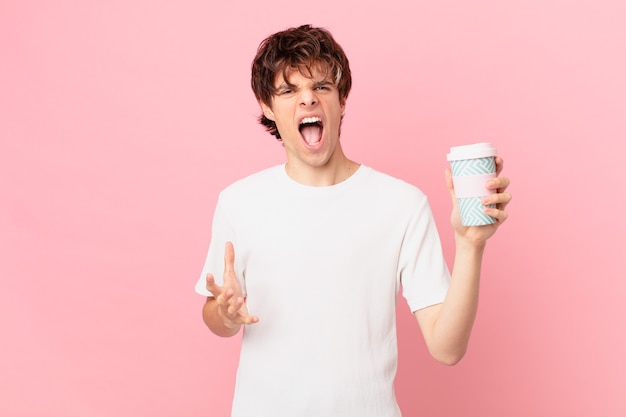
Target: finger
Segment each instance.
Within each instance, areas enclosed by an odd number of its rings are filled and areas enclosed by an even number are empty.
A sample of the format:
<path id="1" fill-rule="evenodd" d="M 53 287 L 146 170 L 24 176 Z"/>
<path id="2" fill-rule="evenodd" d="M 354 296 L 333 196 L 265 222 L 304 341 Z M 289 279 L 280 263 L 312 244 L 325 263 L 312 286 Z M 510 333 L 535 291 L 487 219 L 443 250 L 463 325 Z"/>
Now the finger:
<path id="1" fill-rule="evenodd" d="M 495 177 L 497 178 L 490 179 L 486 184 L 487 189 L 492 190 L 494 190 L 500 193 L 504 191 L 510 184 L 510 179 L 505 177 Z"/>
<path id="2" fill-rule="evenodd" d="M 245 297 L 238 297 L 232 300 L 230 305 L 226 312 L 230 320 L 234 322 L 240 324 L 253 324 L 259 321 L 258 317 L 248 315 L 245 306 Z"/>
<path id="3" fill-rule="evenodd" d="M 257 323 L 259 320 L 259 318 L 255 316 L 245 316 L 243 319 L 243 324 L 247 324 L 246 325 Z"/>
<path id="4" fill-rule="evenodd" d="M 247 325 L 257 323 L 260 319 L 256 316 L 252 316 L 248 314 L 246 309 L 242 303 L 242 306 L 238 312 L 238 314 L 237 321 L 241 323 L 242 324 Z M 245 304 L 245 302 L 242 297 L 242 300 Z"/>
<path id="5" fill-rule="evenodd" d="M 499 223 L 503 223 L 508 217 L 508 213 L 504 210 L 503 209 L 491 208 L 485 208 L 484 213 L 496 219 Z"/>
<path id="6" fill-rule="evenodd" d="M 484 205 L 499 204 L 503 208 L 510 202 L 512 197 L 510 193 L 497 193 L 486 196 L 482 198 L 481 203 Z"/>
<path id="7" fill-rule="evenodd" d="M 452 199 L 454 204 L 456 201 L 456 195 L 454 190 L 454 186 L 452 174 L 450 168 L 446 168 L 445 173 L 445 178 L 447 187 Z"/>
<path id="8" fill-rule="evenodd" d="M 237 315 L 237 314 L 241 309 L 243 307 L 244 301 L 243 297 L 236 297 L 231 300 L 229 305 L 227 311 L 228 314 L 233 317 Z"/>
<path id="9" fill-rule="evenodd" d="M 228 289 L 224 291 L 222 291 L 220 295 L 216 297 L 216 300 L 219 307 L 225 311 L 227 310 L 231 302 L 231 300 L 234 295 L 234 291 L 232 289 Z"/>
<path id="10" fill-rule="evenodd" d="M 444 173 L 445 175 L 446 184 L 447 186 L 449 191 L 453 192 L 454 188 L 451 171 L 450 168 L 446 168 Z"/>
<path id="11" fill-rule="evenodd" d="M 232 242 L 226 242 L 225 246 L 224 263 L 224 272 L 225 276 L 234 275 L 234 258 L 235 260 L 234 247 Z"/>
<path id="12" fill-rule="evenodd" d="M 498 176 L 502 170 L 504 165 L 503 159 L 500 157 L 496 156 L 495 158 L 496 168 L 496 176 Z"/>
<path id="13" fill-rule="evenodd" d="M 214 276 L 212 274 L 208 273 L 206 276 L 206 289 L 210 292 L 215 296 L 217 297 L 221 292 L 221 287 L 216 284 Z"/>

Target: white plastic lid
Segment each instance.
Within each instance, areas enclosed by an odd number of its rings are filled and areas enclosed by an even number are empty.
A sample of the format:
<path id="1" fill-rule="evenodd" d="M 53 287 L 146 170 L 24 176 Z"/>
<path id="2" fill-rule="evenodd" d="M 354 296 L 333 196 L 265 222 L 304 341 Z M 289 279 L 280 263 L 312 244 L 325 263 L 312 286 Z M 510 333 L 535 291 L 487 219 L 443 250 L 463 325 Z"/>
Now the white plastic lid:
<path id="1" fill-rule="evenodd" d="M 490 144 L 492 143 L 482 142 L 473 144 L 460 146 L 451 147 L 450 152 L 447 156 L 447 161 L 453 161 L 470 159 L 474 159 L 486 157 L 494 157 L 497 153 L 497 149 Z"/>

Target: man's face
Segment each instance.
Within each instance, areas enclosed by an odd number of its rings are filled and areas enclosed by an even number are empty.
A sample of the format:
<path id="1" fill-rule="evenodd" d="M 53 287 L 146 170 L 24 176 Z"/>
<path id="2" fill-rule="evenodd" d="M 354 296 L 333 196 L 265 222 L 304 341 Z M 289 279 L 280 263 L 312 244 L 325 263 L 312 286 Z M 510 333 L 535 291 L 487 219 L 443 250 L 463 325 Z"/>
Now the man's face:
<path id="1" fill-rule="evenodd" d="M 265 116 L 275 122 L 287 153 L 288 165 L 292 169 L 324 167 L 337 161 L 344 157 L 339 144 L 339 134 L 341 119 L 345 104 L 340 102 L 338 90 L 332 79 L 327 76 L 325 71 L 321 71 L 314 67 L 310 79 L 294 68 L 287 71 L 285 80 L 281 71 L 277 74 L 274 85 L 277 93 L 273 96 L 271 106 L 261 103 Z"/>

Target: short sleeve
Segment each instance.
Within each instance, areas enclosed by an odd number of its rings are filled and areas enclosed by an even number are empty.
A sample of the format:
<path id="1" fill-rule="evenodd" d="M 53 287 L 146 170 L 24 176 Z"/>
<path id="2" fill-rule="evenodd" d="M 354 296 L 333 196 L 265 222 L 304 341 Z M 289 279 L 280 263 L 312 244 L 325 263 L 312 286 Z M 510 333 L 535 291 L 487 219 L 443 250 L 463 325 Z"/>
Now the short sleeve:
<path id="1" fill-rule="evenodd" d="M 212 223 L 211 239 L 207 255 L 199 278 L 195 286 L 195 290 L 198 294 L 206 296 L 213 296 L 206 288 L 206 276 L 209 272 L 214 275 L 215 281 L 218 285 L 223 285 L 224 259 L 224 250 L 226 242 L 233 242 L 235 249 L 235 256 L 237 248 L 235 232 L 224 208 L 224 204 L 218 199 Z M 245 296 L 245 284 L 241 282 L 242 289 Z M 241 281 L 241 277 L 238 272 L 237 275 Z"/>
<path id="2" fill-rule="evenodd" d="M 407 227 L 400 254 L 399 263 L 400 278 L 402 285 L 402 292 L 412 312 L 442 302 L 445 298 L 450 283 L 450 274 L 443 255 L 440 239 L 432 213 L 426 197 L 423 197 L 418 204 L 417 209 L 411 218 Z"/>

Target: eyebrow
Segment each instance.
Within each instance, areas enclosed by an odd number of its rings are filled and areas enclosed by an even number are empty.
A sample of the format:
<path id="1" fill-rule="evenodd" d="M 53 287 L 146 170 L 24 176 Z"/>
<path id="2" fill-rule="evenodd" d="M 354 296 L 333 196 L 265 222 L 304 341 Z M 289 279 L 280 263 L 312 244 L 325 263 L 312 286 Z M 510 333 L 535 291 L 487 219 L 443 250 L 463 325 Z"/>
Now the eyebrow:
<path id="1" fill-rule="evenodd" d="M 276 90 L 289 89 L 291 89 L 297 87 L 293 84 L 283 81 L 281 84 L 276 87 Z"/>
<path id="2" fill-rule="evenodd" d="M 336 85 L 330 79 L 326 78 L 325 79 L 316 81 L 313 81 L 313 87 L 331 85 Z M 294 84 L 284 81 L 281 84 L 276 87 L 276 90 L 291 89 L 297 88 L 298 86 Z"/>
<path id="3" fill-rule="evenodd" d="M 314 81 L 313 84 L 315 86 L 323 86 L 330 85 L 334 85 L 336 84 L 329 79 L 327 78 L 324 79 L 319 81 Z"/>

